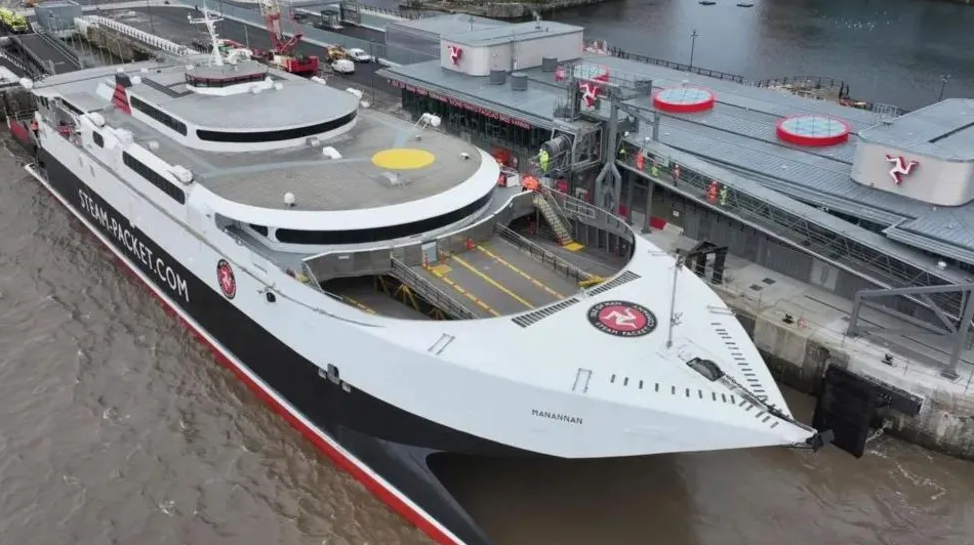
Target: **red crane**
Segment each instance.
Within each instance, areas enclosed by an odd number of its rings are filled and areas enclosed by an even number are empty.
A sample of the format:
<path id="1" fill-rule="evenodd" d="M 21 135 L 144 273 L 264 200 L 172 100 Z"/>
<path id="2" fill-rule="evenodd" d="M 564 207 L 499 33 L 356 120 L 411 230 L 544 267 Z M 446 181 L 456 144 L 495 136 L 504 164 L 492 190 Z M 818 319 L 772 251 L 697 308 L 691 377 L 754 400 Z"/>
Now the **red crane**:
<path id="1" fill-rule="evenodd" d="M 272 43 L 272 50 L 261 55 L 270 63 L 288 72 L 303 75 L 315 75 L 318 71 L 318 60 L 317 56 L 299 55 L 293 54 L 303 35 L 295 19 L 289 10 L 283 9 L 280 0 L 260 0 L 258 4 Z M 282 19 L 290 19 L 293 31 L 290 38 L 285 36 Z"/>

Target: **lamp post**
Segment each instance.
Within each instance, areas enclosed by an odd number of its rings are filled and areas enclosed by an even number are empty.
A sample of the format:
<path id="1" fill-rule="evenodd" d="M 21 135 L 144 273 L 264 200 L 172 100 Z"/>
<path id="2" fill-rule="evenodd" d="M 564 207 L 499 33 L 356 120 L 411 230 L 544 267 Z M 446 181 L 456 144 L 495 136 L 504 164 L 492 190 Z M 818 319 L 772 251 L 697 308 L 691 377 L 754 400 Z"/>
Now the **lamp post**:
<path id="1" fill-rule="evenodd" d="M 945 88 L 951 77 L 950 75 L 941 75 L 941 83 L 938 98 L 938 102 L 942 101 L 944 96 Z"/>
<path id="2" fill-rule="evenodd" d="M 697 31 L 694 29 L 691 34 L 691 50 L 689 64 L 689 68 L 692 69 L 695 49 L 695 43 L 696 39 L 699 35 Z"/>

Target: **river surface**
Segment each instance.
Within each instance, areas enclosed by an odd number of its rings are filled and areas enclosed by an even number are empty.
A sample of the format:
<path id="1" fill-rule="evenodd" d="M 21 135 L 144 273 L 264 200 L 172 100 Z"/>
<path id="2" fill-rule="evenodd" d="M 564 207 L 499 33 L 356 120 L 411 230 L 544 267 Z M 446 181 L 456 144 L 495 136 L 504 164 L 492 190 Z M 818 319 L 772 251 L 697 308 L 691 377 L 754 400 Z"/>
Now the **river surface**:
<path id="1" fill-rule="evenodd" d="M 944 88 L 944 97 L 974 97 L 974 7 L 926 0 L 755 0 L 752 8 L 736 7 L 737 0 L 719 0 L 715 6 L 701 6 L 697 0 L 608 0 L 603 4 L 553 13 L 548 18 L 585 27 L 588 39 L 605 39 L 611 45 L 648 56 L 688 64 L 692 60 L 693 65 L 740 75 L 756 80 L 798 75 L 831 77 L 850 83 L 853 97 L 914 109 L 938 100 L 943 75 L 951 76 Z M 367 0 L 363 3 L 394 8 L 400 0 Z"/>
<path id="2" fill-rule="evenodd" d="M 0 545 L 137 544 L 219 544 L 418 545 L 430 542 L 392 513 L 312 447 L 213 359 L 77 221 L 19 168 L 24 156 L 0 147 L 0 369 Z M 832 448 L 816 453 L 772 449 L 653 457 L 627 461 L 537 462 L 455 459 L 442 469 L 450 488 L 501 545 L 926 545 L 972 545 L 974 537 L 974 464 L 947 458 L 884 436 L 872 442 L 866 457 L 858 461 Z M 700 35 L 750 28 L 755 51 L 777 51 L 782 58 L 764 56 L 735 68 L 732 49 L 709 46 L 699 37 L 696 52 L 701 65 L 757 77 L 799 72 L 825 73 L 851 79 L 842 60 L 820 66 L 809 64 L 819 53 L 795 57 L 760 40 L 775 28 L 812 28 L 811 2 L 791 2 L 792 23 L 743 23 L 737 18 L 767 16 L 771 8 L 759 8 L 696 26 Z M 682 36 L 696 3 L 650 3 L 642 23 L 630 4 L 608 5 L 562 17 L 587 18 L 591 28 L 615 29 L 614 43 L 656 56 L 677 58 L 681 49 L 653 50 L 661 28 Z M 885 55 L 857 70 L 888 78 L 900 67 Z M 914 64 L 928 57 L 945 63 L 952 53 L 929 44 L 915 47 Z M 796 415 L 809 416 L 812 399 L 786 391 Z M 955 6 L 910 3 L 909 10 L 953 12 Z M 915 24 L 942 38 L 950 25 Z M 972 63 L 954 68 L 953 87 Z M 849 11 L 873 4 L 851 0 Z M 640 48 L 639 25 L 649 31 Z M 907 46 L 888 40 L 891 50 Z"/>

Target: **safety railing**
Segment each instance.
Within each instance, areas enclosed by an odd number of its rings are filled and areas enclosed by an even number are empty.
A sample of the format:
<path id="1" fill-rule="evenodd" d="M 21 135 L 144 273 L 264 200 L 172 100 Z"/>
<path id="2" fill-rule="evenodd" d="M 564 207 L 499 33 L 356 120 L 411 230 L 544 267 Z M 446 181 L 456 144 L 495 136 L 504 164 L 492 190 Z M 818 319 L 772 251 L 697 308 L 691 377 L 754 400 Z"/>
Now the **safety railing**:
<path id="1" fill-rule="evenodd" d="M 584 271 L 546 249 L 534 243 L 503 225 L 497 224 L 494 231 L 503 239 L 513 244 L 521 250 L 537 259 L 543 264 L 558 273 L 563 274 L 577 283 L 593 279 L 593 275 Z"/>
<path id="2" fill-rule="evenodd" d="M 474 319 L 478 317 L 471 311 L 445 292 L 437 287 L 405 264 L 394 258 L 391 258 L 391 276 L 408 286 L 432 305 L 455 319 Z"/>
<path id="3" fill-rule="evenodd" d="M 91 24 L 102 26 L 123 35 L 162 51 L 181 56 L 187 56 L 196 54 L 196 52 L 189 48 L 175 43 L 171 41 L 105 17 L 94 15 L 88 15 L 81 18 Z"/>
<path id="4" fill-rule="evenodd" d="M 614 235 L 621 237 L 630 243 L 635 242 L 635 235 L 630 227 L 623 219 L 585 201 L 572 196 L 543 186 L 540 190 L 545 192 L 560 205 L 570 219 L 574 219 L 580 222 L 606 231 Z"/>
<path id="5" fill-rule="evenodd" d="M 434 16 L 433 14 L 429 14 L 412 11 L 405 11 L 401 9 L 396 9 L 360 4 L 358 6 L 359 11 L 364 14 L 370 14 L 387 15 L 411 20 Z"/>
<path id="6" fill-rule="evenodd" d="M 717 70 L 708 69 L 651 57 L 626 51 L 614 46 L 609 46 L 606 51 L 612 56 L 644 63 L 656 65 L 680 71 L 694 73 L 712 78 L 731 81 L 743 84 L 747 82 L 743 76 L 724 72 Z"/>

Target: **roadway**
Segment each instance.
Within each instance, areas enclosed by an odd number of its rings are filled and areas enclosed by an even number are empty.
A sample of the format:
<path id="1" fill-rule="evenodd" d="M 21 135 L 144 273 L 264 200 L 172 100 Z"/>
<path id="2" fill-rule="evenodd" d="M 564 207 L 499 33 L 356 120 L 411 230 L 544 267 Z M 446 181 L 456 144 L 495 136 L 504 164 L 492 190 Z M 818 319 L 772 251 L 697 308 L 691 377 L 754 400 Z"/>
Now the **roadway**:
<path id="1" fill-rule="evenodd" d="M 481 318 L 521 313 L 566 298 L 577 292 L 580 288 L 572 279 L 549 268 L 538 260 L 522 251 L 508 241 L 496 237 L 465 252 L 444 257 L 438 262 L 425 267 L 414 267 L 415 271 L 428 281 L 455 299 Z"/>
<path id="2" fill-rule="evenodd" d="M 199 15 L 190 8 L 183 9 L 171 7 L 159 8 L 143 8 L 126 10 L 115 17 L 123 23 L 168 39 L 182 45 L 191 45 L 193 39 L 203 35 L 202 25 L 191 25 L 187 20 L 187 14 Z M 218 26 L 218 33 L 221 37 L 243 43 L 251 47 L 262 49 L 270 49 L 272 45 L 270 38 L 265 28 L 241 23 L 225 18 Z M 380 63 L 371 63 L 357 64 L 355 73 L 350 75 L 333 74 L 329 77 L 356 83 L 364 88 L 400 96 L 400 91 L 390 85 L 386 78 L 375 76 L 375 72 L 383 67 Z M 327 59 L 327 51 L 323 47 L 302 41 L 296 48 L 297 53 L 317 56 L 322 60 Z"/>

